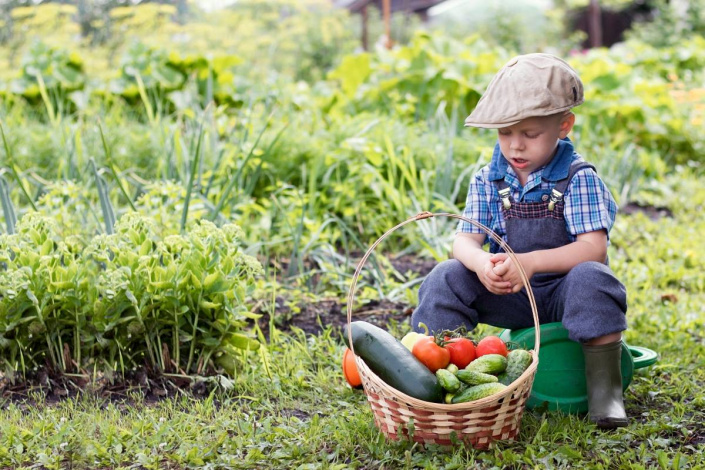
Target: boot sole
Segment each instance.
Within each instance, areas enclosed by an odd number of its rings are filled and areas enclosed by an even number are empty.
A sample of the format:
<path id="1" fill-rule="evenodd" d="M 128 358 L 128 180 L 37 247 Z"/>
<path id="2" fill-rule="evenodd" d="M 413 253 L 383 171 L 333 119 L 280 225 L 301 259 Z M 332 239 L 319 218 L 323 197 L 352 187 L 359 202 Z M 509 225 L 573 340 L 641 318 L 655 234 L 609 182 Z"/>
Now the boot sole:
<path id="1" fill-rule="evenodd" d="M 621 427 L 625 427 L 628 426 L 628 418 L 604 418 L 600 419 L 590 420 L 598 427 L 602 429 L 613 429 Z"/>

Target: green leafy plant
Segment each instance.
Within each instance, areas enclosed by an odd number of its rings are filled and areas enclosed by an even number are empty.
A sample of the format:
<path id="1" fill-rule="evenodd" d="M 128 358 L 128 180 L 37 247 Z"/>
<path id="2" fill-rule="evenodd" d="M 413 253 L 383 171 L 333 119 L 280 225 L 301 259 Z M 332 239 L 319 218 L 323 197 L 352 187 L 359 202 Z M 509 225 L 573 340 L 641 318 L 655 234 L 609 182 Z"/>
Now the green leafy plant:
<path id="1" fill-rule="evenodd" d="M 249 319 L 258 318 L 249 312 L 245 302 L 251 290 L 253 277 L 262 271 L 256 260 L 241 252 L 240 246 L 241 232 L 237 226 L 229 225 L 219 228 L 207 221 L 195 223 L 185 235 L 169 235 L 162 240 L 155 241 L 151 221 L 135 213 L 127 213 L 116 225 L 116 234 L 96 237 L 86 251 L 97 267 L 97 297 L 94 302 L 95 322 L 101 347 L 106 350 L 110 366 L 119 362 L 122 372 L 146 360 L 150 367 L 162 372 L 200 374 L 214 370 L 215 360 L 233 374 L 234 349 L 257 349 L 260 343 L 243 333 Z"/>
<path id="2" fill-rule="evenodd" d="M 47 364 L 50 369 L 64 374 L 81 373 L 94 366 L 106 371 L 118 370 L 123 373 L 144 366 L 157 373 L 210 374 L 223 370 L 234 375 L 238 350 L 256 350 L 261 344 L 248 333 L 249 321 L 258 318 L 247 306 L 247 298 L 251 296 L 255 278 L 261 271 L 260 264 L 241 250 L 242 230 L 231 223 L 219 228 L 207 221 L 195 222 L 185 234 L 158 239 L 154 233 L 152 220 L 135 213 L 127 213 L 115 224 L 115 234 L 97 236 L 87 246 L 74 234 L 60 240 L 55 222 L 35 211 L 24 216 L 17 225 L 17 233 L 0 235 L 0 343 L 5 370 L 25 373 Z"/>
<path id="3" fill-rule="evenodd" d="M 49 121 L 53 124 L 58 123 L 64 115 L 69 114 L 77 110 L 80 101 L 73 93 L 84 88 L 86 80 L 83 62 L 79 56 L 64 49 L 49 46 L 39 40 L 32 47 L 22 61 L 22 75 L 11 83 L 12 92 L 20 95 L 34 105 L 42 104 L 46 111 Z"/>
<path id="4" fill-rule="evenodd" d="M 55 239 L 55 227 L 52 220 L 34 212 L 26 215 L 18 222 L 16 235 L 0 235 L 0 254 L 2 258 L 0 304 L 0 344 L 8 352 L 5 366 L 24 373 L 46 363 L 52 370 L 66 372 L 76 371 L 81 365 L 82 349 L 81 338 L 85 322 L 87 287 L 85 280 L 85 271 L 81 270 L 78 255 L 82 249 L 80 243 L 73 238 L 62 242 Z"/>
<path id="5" fill-rule="evenodd" d="M 121 66 L 121 76 L 111 82 L 111 92 L 118 94 L 132 104 L 139 103 L 144 107 L 149 122 L 154 123 L 158 121 L 163 114 L 167 114 L 173 110 L 168 98 L 168 93 L 182 88 L 186 82 L 187 74 L 169 55 L 166 51 L 150 48 L 139 42 L 132 45 L 123 58 Z"/>

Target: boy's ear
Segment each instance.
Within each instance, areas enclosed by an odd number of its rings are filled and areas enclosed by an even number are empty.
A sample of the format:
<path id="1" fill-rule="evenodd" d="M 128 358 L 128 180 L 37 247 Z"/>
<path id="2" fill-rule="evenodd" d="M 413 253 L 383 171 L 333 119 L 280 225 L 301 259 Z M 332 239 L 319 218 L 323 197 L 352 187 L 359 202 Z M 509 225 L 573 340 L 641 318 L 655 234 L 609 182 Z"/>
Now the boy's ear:
<path id="1" fill-rule="evenodd" d="M 564 138 L 569 134 L 573 127 L 575 122 L 575 115 L 569 111 L 561 117 L 560 127 L 560 131 L 559 135 L 560 139 Z"/>

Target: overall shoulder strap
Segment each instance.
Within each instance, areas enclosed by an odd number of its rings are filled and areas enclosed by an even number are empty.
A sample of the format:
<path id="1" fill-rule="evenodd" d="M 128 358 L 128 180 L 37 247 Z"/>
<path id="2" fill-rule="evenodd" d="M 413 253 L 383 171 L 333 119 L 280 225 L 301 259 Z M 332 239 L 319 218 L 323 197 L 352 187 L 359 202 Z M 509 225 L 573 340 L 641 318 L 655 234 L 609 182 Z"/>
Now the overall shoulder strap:
<path id="1" fill-rule="evenodd" d="M 579 171 L 586 168 L 589 168 L 596 172 L 596 168 L 591 164 L 587 162 L 583 161 L 577 161 L 572 163 L 570 167 L 568 176 L 564 179 L 557 182 L 555 188 L 562 193 L 567 189 L 574 175 Z"/>
<path id="2" fill-rule="evenodd" d="M 590 163 L 583 161 L 575 161 L 570 165 L 569 173 L 567 177 L 557 182 L 551 192 L 550 200 L 548 208 L 551 212 L 555 208 L 555 204 L 563 200 L 563 196 L 571 181 L 574 175 L 579 171 L 586 168 L 591 168 L 594 172 L 597 169 Z"/>

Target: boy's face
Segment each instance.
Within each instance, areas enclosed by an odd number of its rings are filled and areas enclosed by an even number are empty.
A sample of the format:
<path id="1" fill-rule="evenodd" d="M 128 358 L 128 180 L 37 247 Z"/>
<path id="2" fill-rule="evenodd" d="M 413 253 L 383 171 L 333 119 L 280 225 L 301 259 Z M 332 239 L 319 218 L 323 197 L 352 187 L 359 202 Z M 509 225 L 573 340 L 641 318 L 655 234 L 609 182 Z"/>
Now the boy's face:
<path id="1" fill-rule="evenodd" d="M 572 113 L 568 112 L 560 115 L 527 118 L 512 126 L 498 129 L 498 138 L 501 151 L 519 177 L 522 185 L 526 183 L 527 175 L 546 164 L 553 158 L 559 139 L 565 138 L 571 130 L 576 118 Z"/>

